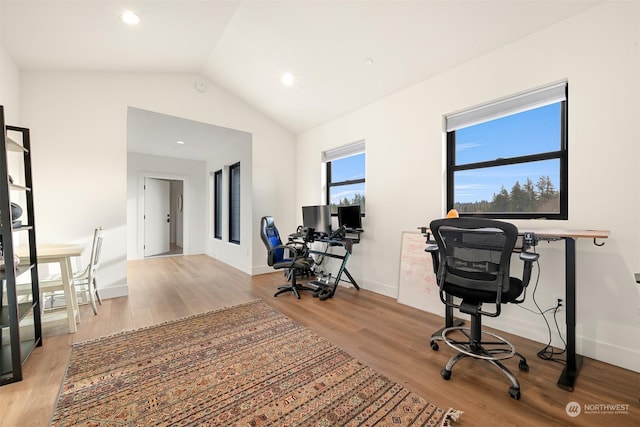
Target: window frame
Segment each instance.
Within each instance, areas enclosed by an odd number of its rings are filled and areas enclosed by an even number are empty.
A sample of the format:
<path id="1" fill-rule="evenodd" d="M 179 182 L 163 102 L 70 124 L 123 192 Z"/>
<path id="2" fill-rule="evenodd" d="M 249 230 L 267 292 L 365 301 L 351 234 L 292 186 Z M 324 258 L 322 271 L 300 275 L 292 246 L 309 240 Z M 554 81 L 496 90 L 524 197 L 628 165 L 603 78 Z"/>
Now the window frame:
<path id="1" fill-rule="evenodd" d="M 240 244 L 241 228 L 240 230 L 241 222 L 241 176 L 240 161 L 229 166 L 229 207 L 228 205 L 229 213 L 229 243 Z M 237 169 L 237 195 L 234 189 L 236 183 L 235 172 Z M 237 214 L 235 211 L 236 205 L 237 203 Z M 236 228 L 237 230 L 237 237 L 236 234 Z"/>
<path id="2" fill-rule="evenodd" d="M 213 219 L 213 235 L 215 239 L 222 240 L 223 226 L 222 210 L 223 204 L 223 192 L 222 188 L 223 184 L 223 173 L 222 169 L 214 172 L 213 187 L 214 206 Z"/>
<path id="3" fill-rule="evenodd" d="M 459 212 L 460 217 L 483 217 L 499 219 L 545 219 L 568 220 L 568 84 L 564 82 L 565 99 L 547 104 L 560 103 L 560 149 L 555 151 L 539 152 L 534 154 L 512 157 L 500 158 L 461 165 L 456 165 L 456 142 L 455 135 L 456 129 L 446 131 L 446 211 L 453 209 L 455 205 L 454 195 L 455 185 L 455 172 L 471 170 L 479 170 L 494 167 L 529 163 L 537 161 L 559 159 L 559 212 Z M 480 121 L 476 124 L 488 122 L 497 118 Z M 512 112 L 502 117 L 518 114 L 516 112 Z M 538 107 L 533 106 L 522 111 L 531 110 Z"/>
<path id="4" fill-rule="evenodd" d="M 365 206 L 362 206 L 361 217 L 365 217 L 366 209 L 366 159 L 365 140 L 324 152 L 326 178 L 325 195 L 326 204 L 331 206 L 331 201 L 330 196 L 332 187 L 333 188 L 357 184 L 365 184 Z M 362 154 L 364 155 L 365 169 L 365 178 L 340 181 L 332 182 L 332 162 L 338 160 L 356 156 Z M 331 217 L 337 217 L 337 209 L 335 213 L 331 210 Z"/>

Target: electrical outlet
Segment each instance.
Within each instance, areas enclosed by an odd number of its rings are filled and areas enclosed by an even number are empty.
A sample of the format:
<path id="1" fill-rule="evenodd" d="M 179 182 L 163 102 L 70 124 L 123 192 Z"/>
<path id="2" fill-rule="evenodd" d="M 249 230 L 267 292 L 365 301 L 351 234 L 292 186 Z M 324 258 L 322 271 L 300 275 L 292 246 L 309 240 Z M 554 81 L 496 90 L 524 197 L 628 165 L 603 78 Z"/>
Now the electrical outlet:
<path id="1" fill-rule="evenodd" d="M 552 303 L 554 306 L 555 307 L 559 305 L 557 311 L 564 311 L 565 307 L 565 300 L 563 296 L 557 295 L 554 298 Z"/>

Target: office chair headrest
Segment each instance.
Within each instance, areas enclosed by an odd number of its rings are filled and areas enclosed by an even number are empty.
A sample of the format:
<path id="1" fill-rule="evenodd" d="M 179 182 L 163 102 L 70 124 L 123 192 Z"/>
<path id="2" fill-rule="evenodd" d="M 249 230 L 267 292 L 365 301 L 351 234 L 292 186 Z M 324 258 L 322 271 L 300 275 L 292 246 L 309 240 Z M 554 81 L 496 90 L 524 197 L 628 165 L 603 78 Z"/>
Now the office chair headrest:
<path id="1" fill-rule="evenodd" d="M 273 228 L 275 227 L 275 223 L 273 217 L 269 216 L 264 216 L 263 218 L 264 226 L 267 228 Z"/>

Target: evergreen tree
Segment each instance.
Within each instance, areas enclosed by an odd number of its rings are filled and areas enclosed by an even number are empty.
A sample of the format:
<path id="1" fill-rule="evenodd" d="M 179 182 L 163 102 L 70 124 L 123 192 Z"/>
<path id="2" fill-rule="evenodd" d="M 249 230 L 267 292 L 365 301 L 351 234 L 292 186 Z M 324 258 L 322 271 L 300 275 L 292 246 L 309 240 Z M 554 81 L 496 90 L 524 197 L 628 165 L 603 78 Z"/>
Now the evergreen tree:
<path id="1" fill-rule="evenodd" d="M 508 211 L 510 198 L 509 194 L 503 185 L 499 194 L 494 194 L 492 205 L 492 212 L 504 212 Z"/>

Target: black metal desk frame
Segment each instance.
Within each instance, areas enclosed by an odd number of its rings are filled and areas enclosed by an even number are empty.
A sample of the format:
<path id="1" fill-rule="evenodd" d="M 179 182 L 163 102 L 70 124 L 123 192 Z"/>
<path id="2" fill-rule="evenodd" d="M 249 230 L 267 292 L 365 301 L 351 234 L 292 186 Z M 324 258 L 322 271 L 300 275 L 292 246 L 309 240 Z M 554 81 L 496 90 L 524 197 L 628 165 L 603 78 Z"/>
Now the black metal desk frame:
<path id="1" fill-rule="evenodd" d="M 534 233 L 536 240 L 550 241 L 559 240 L 564 240 L 565 246 L 565 294 L 566 310 L 565 314 L 566 334 L 566 362 L 557 383 L 560 388 L 569 391 L 573 391 L 580 368 L 582 364 L 583 356 L 576 353 L 576 313 L 577 309 L 576 304 L 576 240 L 579 238 L 592 238 L 595 245 L 600 247 L 605 243 L 597 243 L 597 239 L 603 239 L 608 238 L 610 232 L 603 230 L 534 230 L 526 230 Z"/>
<path id="2" fill-rule="evenodd" d="M 352 253 L 348 247 L 347 242 L 343 239 L 317 238 L 316 237 L 315 242 L 319 242 L 327 244 L 326 250 L 322 251 L 309 249 L 309 253 L 342 260 L 341 264 L 332 286 L 329 287 L 330 291 L 329 298 L 333 297 L 340 282 L 343 281 L 350 283 L 358 290 L 360 290 L 360 288 L 355 280 L 346 267 L 349 258 Z M 330 253 L 328 248 L 340 246 L 344 249 L 344 254 L 341 255 Z M 322 287 L 327 287 L 328 284 L 317 281 L 313 281 L 309 284 Z M 348 281 L 341 278 L 343 273 L 348 277 Z"/>

